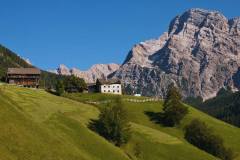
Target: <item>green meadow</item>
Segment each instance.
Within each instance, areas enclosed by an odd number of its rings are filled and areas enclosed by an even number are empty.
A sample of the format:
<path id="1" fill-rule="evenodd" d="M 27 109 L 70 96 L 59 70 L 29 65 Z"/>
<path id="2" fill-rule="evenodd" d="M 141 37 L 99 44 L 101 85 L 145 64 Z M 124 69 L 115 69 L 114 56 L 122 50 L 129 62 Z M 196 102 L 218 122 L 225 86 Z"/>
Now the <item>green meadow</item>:
<path id="1" fill-rule="evenodd" d="M 236 154 L 236 160 L 240 160 L 240 129 L 232 126 L 209 116 L 189 106 L 190 112 L 181 125 L 173 128 L 164 127 L 156 122 L 154 115 L 162 110 L 162 102 L 146 102 L 142 103 L 128 102 L 124 103 L 129 112 L 129 116 L 131 123 L 131 129 L 132 135 L 130 141 L 125 145 L 120 148 L 116 147 L 88 128 L 88 123 L 92 120 L 97 119 L 99 114 L 99 107 L 103 107 L 103 105 L 95 106 L 85 103 L 91 100 L 93 101 L 110 100 L 116 96 L 111 95 L 91 94 L 67 94 L 62 97 L 55 96 L 42 90 L 31 89 L 5 85 L 0 85 L 0 159 L 7 160 L 102 160 L 216 160 L 217 158 L 193 146 L 184 140 L 184 127 L 194 118 L 199 118 L 211 126 L 216 133 L 222 136 L 226 145 L 234 150 Z M 123 98 L 130 98 L 143 99 L 146 97 L 137 97 L 123 96 Z"/>

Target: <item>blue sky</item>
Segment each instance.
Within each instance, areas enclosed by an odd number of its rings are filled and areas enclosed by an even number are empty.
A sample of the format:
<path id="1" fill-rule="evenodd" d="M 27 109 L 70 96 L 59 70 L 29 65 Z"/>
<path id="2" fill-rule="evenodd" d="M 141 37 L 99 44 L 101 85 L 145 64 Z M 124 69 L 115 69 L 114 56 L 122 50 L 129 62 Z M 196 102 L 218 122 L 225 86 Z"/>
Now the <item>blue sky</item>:
<path id="1" fill-rule="evenodd" d="M 160 0 L 0 0 L 1 4 L 0 15 L 0 43 L 21 55 L 22 57 L 29 58 L 33 64 L 43 69 L 50 69 L 55 68 L 62 63 L 70 67 L 77 67 L 84 70 L 96 63 L 122 63 L 131 47 L 138 42 L 153 38 L 159 37 L 162 33 L 168 30 L 168 26 L 172 18 L 190 8 L 201 8 L 220 11 L 228 18 L 240 16 L 240 0 L 168 0 L 164 1 Z"/>

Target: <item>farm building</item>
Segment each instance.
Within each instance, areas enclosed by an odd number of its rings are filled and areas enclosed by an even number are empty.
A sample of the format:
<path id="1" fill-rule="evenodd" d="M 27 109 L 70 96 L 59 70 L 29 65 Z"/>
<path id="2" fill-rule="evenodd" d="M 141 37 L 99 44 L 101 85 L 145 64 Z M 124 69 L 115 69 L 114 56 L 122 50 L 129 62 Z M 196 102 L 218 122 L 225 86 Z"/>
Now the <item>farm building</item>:
<path id="1" fill-rule="evenodd" d="M 34 87 L 38 88 L 39 87 L 39 83 L 41 71 L 39 69 L 35 68 L 8 68 L 6 79 L 6 81 L 10 84 L 14 84 L 23 86 L 28 87 Z"/>
<path id="2" fill-rule="evenodd" d="M 122 93 L 122 85 L 120 80 L 114 79 L 107 80 L 101 79 L 97 79 L 96 83 L 96 87 L 98 91 L 98 92 L 103 93 L 117 94 L 121 95 Z"/>

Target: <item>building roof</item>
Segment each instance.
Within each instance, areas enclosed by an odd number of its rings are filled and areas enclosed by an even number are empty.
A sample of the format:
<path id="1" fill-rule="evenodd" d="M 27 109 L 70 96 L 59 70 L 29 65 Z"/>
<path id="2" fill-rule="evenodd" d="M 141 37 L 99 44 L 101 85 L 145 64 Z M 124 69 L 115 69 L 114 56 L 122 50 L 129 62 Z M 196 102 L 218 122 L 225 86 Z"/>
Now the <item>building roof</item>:
<path id="1" fill-rule="evenodd" d="M 39 69 L 35 68 L 8 68 L 7 74 L 40 74 L 41 72 Z"/>
<path id="2" fill-rule="evenodd" d="M 121 84 L 121 81 L 118 79 L 107 79 L 109 80 L 103 79 L 97 79 L 97 83 L 101 85 L 106 84 Z"/>

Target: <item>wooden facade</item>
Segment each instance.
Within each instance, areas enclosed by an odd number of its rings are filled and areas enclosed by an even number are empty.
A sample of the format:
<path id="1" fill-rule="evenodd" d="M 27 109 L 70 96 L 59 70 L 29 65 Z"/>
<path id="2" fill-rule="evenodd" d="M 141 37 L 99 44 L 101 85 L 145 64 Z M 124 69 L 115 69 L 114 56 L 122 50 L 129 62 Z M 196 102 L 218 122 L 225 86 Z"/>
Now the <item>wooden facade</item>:
<path id="1" fill-rule="evenodd" d="M 35 68 L 9 68 L 7 72 L 7 82 L 10 84 L 14 84 L 23 86 L 28 87 L 34 87 L 38 88 L 39 86 L 40 77 L 41 71 L 39 69 Z"/>

